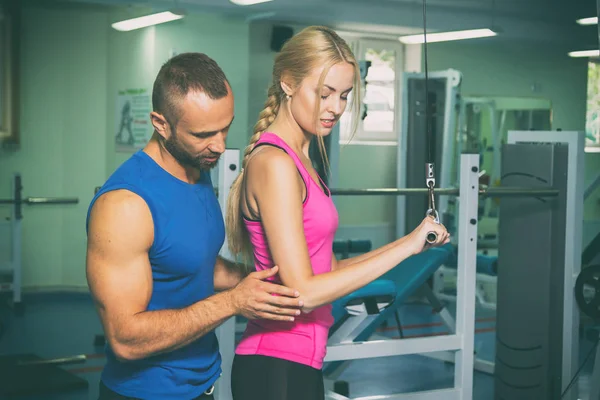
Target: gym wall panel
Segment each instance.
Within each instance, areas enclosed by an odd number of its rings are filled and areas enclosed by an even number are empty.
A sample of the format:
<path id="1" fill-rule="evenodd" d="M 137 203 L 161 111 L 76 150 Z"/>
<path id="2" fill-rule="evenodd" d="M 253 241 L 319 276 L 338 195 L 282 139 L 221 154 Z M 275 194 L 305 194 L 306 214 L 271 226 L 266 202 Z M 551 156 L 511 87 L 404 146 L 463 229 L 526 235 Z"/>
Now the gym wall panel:
<path id="1" fill-rule="evenodd" d="M 71 212 L 69 206 L 64 206 L 62 235 L 63 245 L 63 255 L 62 286 L 77 288 L 87 288 L 85 269 L 86 248 L 85 221 L 88 206 L 94 193 L 94 180 L 102 176 L 106 167 L 104 155 L 106 151 L 104 135 L 109 126 L 106 121 L 107 87 L 106 83 L 107 67 L 106 56 L 108 47 L 107 16 L 103 11 L 72 18 L 69 29 L 68 57 L 64 69 L 66 80 L 61 90 L 67 98 L 65 102 L 63 148 L 68 151 L 62 161 L 64 178 L 62 194 L 66 196 L 76 195 L 81 200 L 76 212 Z M 73 31 L 82 33 L 74 35 Z"/>
<path id="2" fill-rule="evenodd" d="M 119 32 L 110 27 L 111 23 L 131 17 L 131 12 L 121 8 L 110 11 L 105 29 L 108 36 L 108 45 L 106 54 L 107 70 L 107 78 L 105 82 L 107 87 L 107 112 L 106 117 L 107 129 L 104 135 L 106 146 L 106 170 L 103 178 L 94 184 L 99 187 L 120 164 L 130 157 L 132 153 L 116 153 L 115 148 L 115 138 L 117 126 L 116 103 L 119 90 L 143 88 L 151 91 L 154 78 L 159 68 L 155 64 L 155 48 L 156 26 L 127 32 Z M 136 9 L 136 15 L 142 15 L 147 12 L 151 13 L 150 9 Z"/>
<path id="3" fill-rule="evenodd" d="M 24 288 L 78 286 L 85 285 L 85 213 L 93 192 L 93 182 L 103 178 L 105 171 L 106 94 L 106 76 L 107 14 L 99 9 L 68 7 L 41 7 L 24 7 L 22 26 L 20 83 L 21 90 L 20 101 L 21 149 L 13 152 L 4 152 L 0 158 L 0 197 L 9 196 L 13 171 L 22 173 L 24 196 L 79 197 L 79 205 L 25 206 L 23 212 L 23 284 Z M 2 216 L 9 213 L 9 208 L 2 207 Z"/>
<path id="4" fill-rule="evenodd" d="M 250 136 L 259 114 L 262 110 L 267 97 L 267 92 L 272 80 L 272 73 L 274 58 L 276 54 L 270 47 L 272 24 L 259 22 L 249 24 L 249 79 L 248 102 L 248 118 L 247 135 Z M 248 141 L 246 141 L 241 149 L 245 147 Z"/>
<path id="5" fill-rule="evenodd" d="M 340 145 L 339 178 L 339 187 L 356 189 L 369 188 L 388 188 L 396 186 L 396 146 L 345 145 Z M 382 225 L 384 230 L 386 226 L 390 225 L 394 226 L 396 217 L 396 199 L 392 196 L 350 196 L 348 197 L 337 197 L 335 201 L 339 212 L 340 225 Z"/>

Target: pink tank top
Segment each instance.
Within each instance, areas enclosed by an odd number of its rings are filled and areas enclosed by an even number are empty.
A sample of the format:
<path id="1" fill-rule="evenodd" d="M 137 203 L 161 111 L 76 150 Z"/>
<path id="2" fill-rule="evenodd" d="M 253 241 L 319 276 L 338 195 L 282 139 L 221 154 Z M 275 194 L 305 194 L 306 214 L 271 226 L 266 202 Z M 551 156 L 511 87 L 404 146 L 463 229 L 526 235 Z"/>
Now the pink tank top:
<path id="1" fill-rule="evenodd" d="M 262 355 L 280 358 L 321 369 L 326 352 L 329 329 L 333 323 L 330 305 L 324 305 L 307 314 L 298 315 L 293 322 L 262 320 L 250 320 L 239 344 L 235 354 L 246 355 Z M 312 178 L 294 151 L 277 135 L 265 131 L 254 147 L 267 143 L 283 150 L 293 159 L 306 187 L 306 196 L 303 203 L 303 223 L 312 269 L 315 275 L 331 271 L 333 241 L 338 225 L 338 214 L 329 190 L 319 177 L 321 186 Z M 260 221 L 251 220 L 244 218 L 253 248 L 256 270 L 271 268 L 274 264 L 268 246 L 265 233 Z M 279 277 L 275 277 L 274 281 L 280 283 Z M 283 219 L 280 223 L 286 223 Z"/>

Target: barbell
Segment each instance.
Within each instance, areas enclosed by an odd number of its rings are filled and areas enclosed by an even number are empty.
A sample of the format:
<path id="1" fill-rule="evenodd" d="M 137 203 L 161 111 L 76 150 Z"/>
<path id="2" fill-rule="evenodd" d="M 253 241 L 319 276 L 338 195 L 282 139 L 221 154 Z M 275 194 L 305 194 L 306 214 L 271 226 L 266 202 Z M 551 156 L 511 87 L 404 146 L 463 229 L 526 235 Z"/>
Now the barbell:
<path id="1" fill-rule="evenodd" d="M 0 205 L 14 205 L 14 215 L 17 220 L 22 219 L 22 212 L 21 207 L 24 205 L 48 205 L 71 204 L 75 204 L 79 203 L 79 199 L 75 197 L 23 197 L 22 192 L 23 186 L 20 174 L 14 174 L 13 198 L 8 198 L 0 199 Z"/>
<path id="2" fill-rule="evenodd" d="M 537 198 L 558 196 L 559 191 L 555 189 L 542 189 L 511 187 L 495 187 L 491 188 L 481 185 L 478 189 L 481 196 L 485 198 L 488 197 L 494 198 L 507 197 L 532 197 Z M 427 195 L 430 193 L 428 188 L 384 188 L 380 189 L 331 189 L 331 194 L 337 196 L 398 196 Z M 443 188 L 435 190 L 438 195 L 455 196 L 459 196 L 460 192 L 458 188 Z M 428 233 L 426 241 L 429 245 L 437 242 L 437 234 L 433 231 Z"/>
<path id="3" fill-rule="evenodd" d="M 505 197 L 555 197 L 559 195 L 559 190 L 555 189 L 535 189 L 523 187 L 495 187 L 493 188 L 479 187 L 479 194 L 483 197 L 490 197 L 494 198 Z M 330 189 L 331 194 L 335 196 L 401 196 L 424 195 L 428 194 L 428 188 L 369 188 L 365 189 Z M 448 196 L 459 196 L 460 192 L 458 188 L 443 188 L 434 190 L 436 194 Z M 217 197 L 219 192 L 218 188 L 213 188 Z"/>
<path id="4" fill-rule="evenodd" d="M 556 189 L 537 189 L 522 187 L 495 187 L 493 188 L 479 187 L 479 195 L 486 197 L 557 197 L 560 191 Z M 331 194 L 339 196 L 372 196 L 370 195 L 385 196 L 387 195 L 396 196 L 428 195 L 428 188 L 379 188 L 377 189 L 331 189 Z M 449 196 L 459 196 L 460 192 L 458 188 L 443 188 L 435 190 L 435 194 Z"/>
<path id="5" fill-rule="evenodd" d="M 20 199 L 0 199 L 0 204 L 23 204 L 27 205 L 42 204 L 76 204 L 80 201 L 76 198 L 68 197 L 28 197 Z"/>

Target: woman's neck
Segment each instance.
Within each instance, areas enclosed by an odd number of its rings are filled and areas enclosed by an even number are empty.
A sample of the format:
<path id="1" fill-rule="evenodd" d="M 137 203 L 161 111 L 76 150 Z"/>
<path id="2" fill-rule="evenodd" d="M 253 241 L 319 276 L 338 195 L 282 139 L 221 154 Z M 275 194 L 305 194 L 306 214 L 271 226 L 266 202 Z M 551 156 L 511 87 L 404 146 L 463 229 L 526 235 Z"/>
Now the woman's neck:
<path id="1" fill-rule="evenodd" d="M 277 116 L 274 121 L 267 130 L 279 136 L 298 154 L 302 154 L 307 158 L 309 158 L 309 147 L 313 135 L 303 130 L 292 117 L 291 114 L 285 105 L 282 105 Z"/>

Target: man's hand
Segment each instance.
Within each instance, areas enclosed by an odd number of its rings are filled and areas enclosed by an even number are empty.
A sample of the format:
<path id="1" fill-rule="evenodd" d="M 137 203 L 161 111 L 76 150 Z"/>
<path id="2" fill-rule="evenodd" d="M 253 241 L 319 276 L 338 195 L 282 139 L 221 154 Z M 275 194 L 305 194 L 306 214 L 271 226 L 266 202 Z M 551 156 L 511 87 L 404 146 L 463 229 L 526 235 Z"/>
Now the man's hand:
<path id="1" fill-rule="evenodd" d="M 294 321 L 294 317 L 300 314 L 300 310 L 303 305 L 303 301 L 299 297 L 299 292 L 281 285 L 263 281 L 263 280 L 276 274 L 278 270 L 277 266 L 270 269 L 249 274 L 243 281 L 230 292 L 232 303 L 236 310 L 236 314 L 242 315 L 249 319 L 265 319 L 281 321 Z"/>

